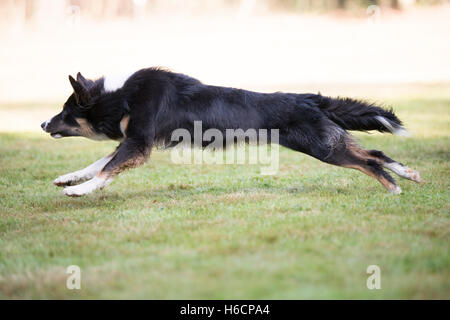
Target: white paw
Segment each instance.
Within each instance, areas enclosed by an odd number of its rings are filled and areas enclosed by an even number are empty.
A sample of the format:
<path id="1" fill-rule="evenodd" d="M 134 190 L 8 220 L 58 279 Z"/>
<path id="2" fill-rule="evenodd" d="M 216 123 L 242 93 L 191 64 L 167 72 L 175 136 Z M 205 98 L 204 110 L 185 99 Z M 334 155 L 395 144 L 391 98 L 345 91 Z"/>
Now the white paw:
<path id="1" fill-rule="evenodd" d="M 67 186 L 84 179 L 84 177 L 83 177 L 76 172 L 74 172 L 72 173 L 66 174 L 58 177 L 58 178 L 53 181 L 53 185 L 54 184 L 58 186 Z"/>
<path id="2" fill-rule="evenodd" d="M 415 182 L 419 183 L 421 182 L 421 178 L 419 172 L 415 170 L 408 168 L 407 167 L 405 177 Z"/>
<path id="3" fill-rule="evenodd" d="M 390 193 L 395 194 L 401 194 L 402 191 L 400 187 L 398 186 L 396 186 L 389 190 Z"/>
<path id="4" fill-rule="evenodd" d="M 107 185 L 107 180 L 104 179 L 99 177 L 94 177 L 94 178 L 81 184 L 75 186 L 71 186 L 64 188 L 63 193 L 65 195 L 73 197 L 77 197 L 85 195 L 91 193 L 96 190 L 101 189 Z"/>

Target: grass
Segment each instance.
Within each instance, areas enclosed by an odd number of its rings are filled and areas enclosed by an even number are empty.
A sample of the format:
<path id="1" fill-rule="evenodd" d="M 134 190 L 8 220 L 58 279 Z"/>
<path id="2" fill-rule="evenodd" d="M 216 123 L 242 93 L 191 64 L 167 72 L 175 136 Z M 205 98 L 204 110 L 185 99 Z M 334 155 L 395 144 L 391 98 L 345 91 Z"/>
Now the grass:
<path id="1" fill-rule="evenodd" d="M 400 99 L 390 101 L 415 136 L 409 139 L 377 134 L 358 134 L 359 141 L 366 147 L 385 151 L 388 155 L 420 171 L 424 182 L 420 185 L 397 178 L 404 192 L 398 196 L 389 195 L 378 182 L 358 172 L 326 165 L 305 155 L 281 148 L 279 173 L 274 176 L 260 176 L 258 166 L 235 165 L 217 166 L 173 165 L 168 152 L 156 151 L 145 166 L 123 174 L 106 190 L 81 198 L 67 198 L 51 183 L 57 176 L 83 167 L 111 151 L 116 144 L 94 142 L 76 138 L 55 141 L 40 133 L 2 132 L 0 136 L 0 298 L 65 298 L 238 299 L 301 299 L 305 298 L 370 299 L 450 298 L 449 201 L 450 98 Z M 66 290 L 66 266 L 79 265 L 82 271 L 82 290 Z M 366 268 L 373 263 L 381 268 L 381 290 L 368 290 Z M 1 112 L 23 108 L 17 105 L 0 105 Z"/>

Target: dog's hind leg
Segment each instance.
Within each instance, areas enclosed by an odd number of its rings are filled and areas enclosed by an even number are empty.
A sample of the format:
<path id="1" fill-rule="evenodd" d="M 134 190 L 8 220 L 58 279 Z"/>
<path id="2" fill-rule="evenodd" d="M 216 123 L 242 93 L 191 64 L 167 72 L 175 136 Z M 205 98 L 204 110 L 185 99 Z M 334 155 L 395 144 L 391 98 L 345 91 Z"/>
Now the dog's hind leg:
<path id="1" fill-rule="evenodd" d="M 377 160 L 381 162 L 384 167 L 390 170 L 399 176 L 403 178 L 411 180 L 418 183 L 422 181 L 421 180 L 419 172 L 410 168 L 406 166 L 401 163 L 394 160 L 385 155 L 382 151 L 374 150 L 368 150 L 367 152 L 369 156 L 373 157 Z"/>
<path id="2" fill-rule="evenodd" d="M 376 179 L 391 193 L 397 194 L 401 193 L 401 188 L 397 185 L 395 181 L 382 167 L 385 161 L 377 157 L 372 156 L 369 151 L 365 150 L 352 141 L 350 137 L 346 137 L 344 143 L 333 151 L 324 161 L 331 164 L 349 168 L 356 169 Z"/>
<path id="3" fill-rule="evenodd" d="M 342 167 L 356 169 L 378 180 L 389 192 L 397 194 L 401 193 L 401 189 L 396 184 L 394 180 L 382 167 L 383 161 L 370 155 L 367 150 L 365 150 L 352 141 L 351 137 L 342 129 L 333 124 L 328 123 L 328 125 L 303 127 L 289 130 L 288 134 L 280 135 L 280 144 L 284 146 L 310 155 L 324 162 Z"/>
<path id="4" fill-rule="evenodd" d="M 83 169 L 70 173 L 60 176 L 52 182 L 58 186 L 67 186 L 74 185 L 93 178 L 97 173 L 101 171 L 106 164 L 112 159 L 116 152 L 116 151 L 109 155 L 102 158 L 93 163 L 87 167 Z"/>
<path id="5" fill-rule="evenodd" d="M 128 138 L 121 143 L 110 161 L 90 180 L 78 185 L 66 187 L 63 191 L 65 195 L 77 197 L 88 194 L 98 189 L 102 189 L 108 185 L 116 175 L 128 168 L 136 167 L 144 163 L 150 154 L 152 143 L 142 141 Z"/>

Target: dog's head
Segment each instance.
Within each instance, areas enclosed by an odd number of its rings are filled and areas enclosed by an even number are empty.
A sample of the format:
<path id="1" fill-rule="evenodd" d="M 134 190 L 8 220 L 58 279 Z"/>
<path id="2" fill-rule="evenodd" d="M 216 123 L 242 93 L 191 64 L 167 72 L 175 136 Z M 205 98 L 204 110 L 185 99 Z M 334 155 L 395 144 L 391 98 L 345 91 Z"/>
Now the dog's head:
<path id="1" fill-rule="evenodd" d="M 41 124 L 42 129 L 54 138 L 58 138 L 74 136 L 80 136 L 95 140 L 114 139 L 120 139 L 123 135 L 123 130 L 121 130 L 121 121 L 124 116 L 125 112 L 123 105 L 125 101 L 117 97 L 104 97 L 103 92 L 103 80 L 93 81 L 85 78 L 78 72 L 76 81 L 71 75 L 69 79 L 74 91 L 63 105 L 63 110 L 58 114 Z M 112 99 L 116 101 L 108 101 Z"/>

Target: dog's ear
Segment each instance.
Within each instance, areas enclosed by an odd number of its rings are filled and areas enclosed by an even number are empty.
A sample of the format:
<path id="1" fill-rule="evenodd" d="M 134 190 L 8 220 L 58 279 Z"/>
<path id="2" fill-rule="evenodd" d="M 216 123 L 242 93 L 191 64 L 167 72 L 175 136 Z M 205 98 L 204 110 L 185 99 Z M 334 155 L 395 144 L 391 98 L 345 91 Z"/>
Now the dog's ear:
<path id="1" fill-rule="evenodd" d="M 91 100 L 91 96 L 88 90 L 83 84 L 84 83 L 76 81 L 73 77 L 69 75 L 69 80 L 74 90 L 74 94 L 78 104 L 81 106 L 85 106 L 88 105 Z"/>
<path id="2" fill-rule="evenodd" d="M 89 89 L 95 84 L 94 81 L 87 79 L 79 72 L 77 74 L 77 82 L 78 82 L 84 86 L 85 88 Z"/>

